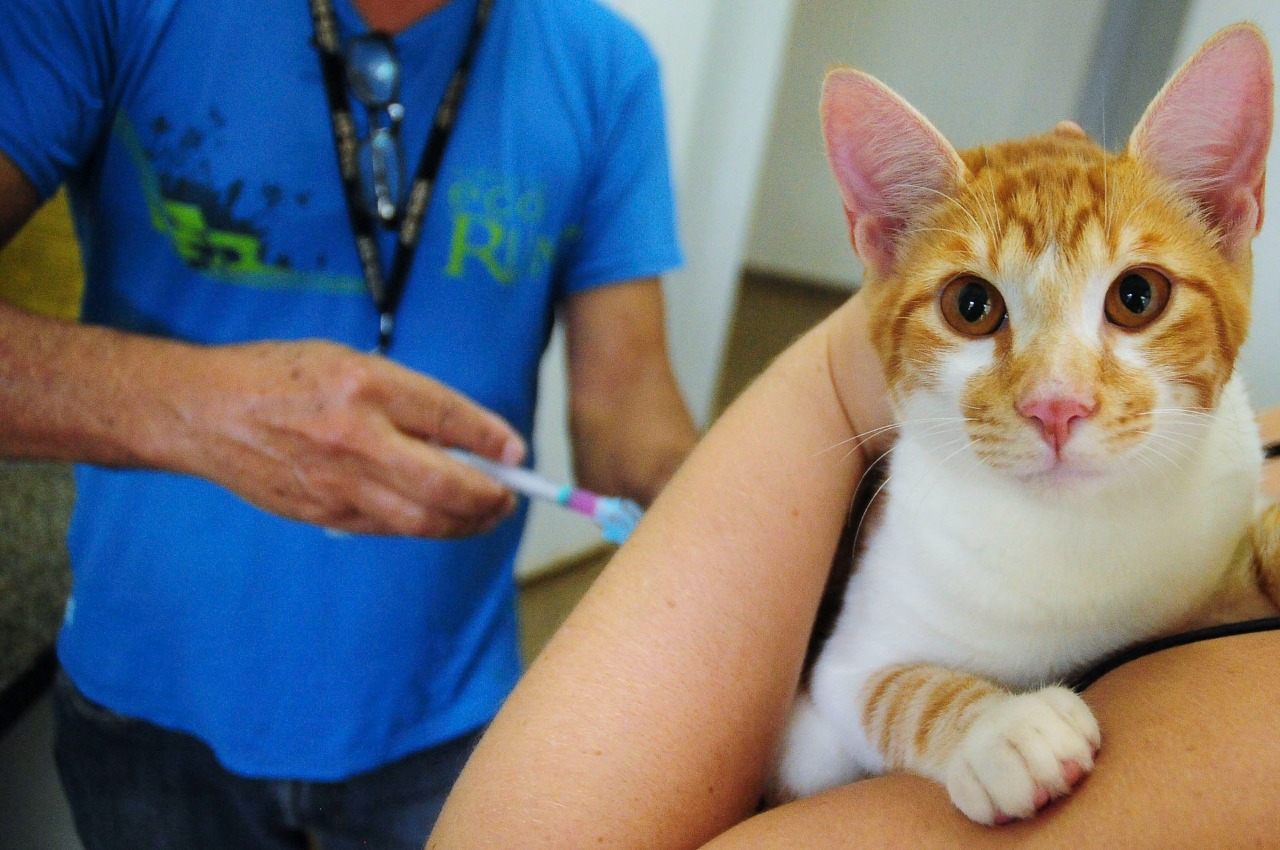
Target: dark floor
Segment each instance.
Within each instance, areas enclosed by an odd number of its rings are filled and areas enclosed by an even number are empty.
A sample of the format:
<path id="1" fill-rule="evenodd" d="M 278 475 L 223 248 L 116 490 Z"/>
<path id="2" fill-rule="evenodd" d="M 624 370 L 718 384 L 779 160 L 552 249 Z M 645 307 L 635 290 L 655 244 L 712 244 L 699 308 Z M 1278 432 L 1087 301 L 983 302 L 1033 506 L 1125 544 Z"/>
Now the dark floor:
<path id="1" fill-rule="evenodd" d="M 781 280 L 770 276 L 748 272 L 743 279 L 726 353 L 715 411 L 719 413 L 791 342 L 831 312 L 848 296 L 847 292 Z M 550 637 L 604 566 L 610 553 L 606 550 L 536 579 L 525 586 L 520 593 L 524 656 L 530 661 Z"/>

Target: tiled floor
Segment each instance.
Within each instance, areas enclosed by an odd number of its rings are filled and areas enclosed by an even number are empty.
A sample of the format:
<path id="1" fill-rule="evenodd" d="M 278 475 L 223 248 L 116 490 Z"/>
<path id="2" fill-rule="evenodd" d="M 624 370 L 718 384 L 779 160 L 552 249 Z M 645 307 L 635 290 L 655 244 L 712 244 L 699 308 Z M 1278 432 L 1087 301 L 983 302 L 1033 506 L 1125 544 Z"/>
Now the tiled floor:
<path id="1" fill-rule="evenodd" d="M 786 282 L 763 275 L 749 273 L 744 275 L 718 393 L 716 412 L 723 410 L 776 355 L 848 297 L 846 292 Z M 605 565 L 610 553 L 606 550 L 529 583 L 521 591 L 521 611 L 524 656 L 529 660 L 539 651 Z"/>

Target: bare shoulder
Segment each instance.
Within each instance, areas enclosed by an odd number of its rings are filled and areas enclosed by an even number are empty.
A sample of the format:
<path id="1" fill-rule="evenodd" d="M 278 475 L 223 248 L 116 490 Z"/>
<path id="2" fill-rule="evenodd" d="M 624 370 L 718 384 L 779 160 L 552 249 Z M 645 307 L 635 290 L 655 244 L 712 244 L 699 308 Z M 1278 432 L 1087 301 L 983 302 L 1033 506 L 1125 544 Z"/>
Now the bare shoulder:
<path id="1" fill-rule="evenodd" d="M 1275 706 L 1280 694 L 1280 632 L 1266 632 L 1197 643 L 1143 657 L 1114 671 L 1089 689 L 1085 695 L 1103 727 L 1103 746 L 1094 771 L 1073 796 L 1048 808 L 1035 819 L 993 829 L 972 824 L 952 808 L 942 787 L 906 774 L 859 782 L 770 812 L 739 825 L 708 846 L 720 850 L 740 847 L 879 848 L 915 846 L 1053 848 L 1105 847 L 1148 848 L 1218 848 L 1272 846 L 1276 838 L 1275 813 L 1280 807 L 1280 785 L 1274 781 L 1274 765 L 1280 762 L 1280 738 L 1274 731 Z"/>

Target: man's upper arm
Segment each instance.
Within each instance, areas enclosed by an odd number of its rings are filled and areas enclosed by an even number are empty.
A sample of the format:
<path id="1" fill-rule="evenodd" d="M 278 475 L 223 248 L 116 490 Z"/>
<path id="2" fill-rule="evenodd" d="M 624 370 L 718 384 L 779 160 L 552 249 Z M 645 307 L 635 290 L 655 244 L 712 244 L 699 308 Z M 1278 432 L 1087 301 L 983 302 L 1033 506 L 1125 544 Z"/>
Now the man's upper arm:
<path id="1" fill-rule="evenodd" d="M 40 197 L 34 185 L 17 167 L 8 156 L 0 151 L 0 248 L 4 248 L 40 206 Z"/>
<path id="2" fill-rule="evenodd" d="M 668 366 L 663 299 L 660 281 L 657 277 L 645 277 L 595 288 L 572 296 L 566 302 L 565 318 L 571 390 L 574 395 L 606 396 L 622 391 L 637 378 L 640 371 Z"/>
<path id="3" fill-rule="evenodd" d="M 138 23 L 149 4 L 137 2 L 107 4 L 96 0 L 3 0 L 0 4 L 0 244 L 7 242 L 43 201 L 53 196 L 60 185 L 92 158 L 109 131 L 119 105 L 114 92 L 127 58 L 116 50 L 120 32 L 130 32 L 129 44 L 144 49 L 144 34 Z"/>

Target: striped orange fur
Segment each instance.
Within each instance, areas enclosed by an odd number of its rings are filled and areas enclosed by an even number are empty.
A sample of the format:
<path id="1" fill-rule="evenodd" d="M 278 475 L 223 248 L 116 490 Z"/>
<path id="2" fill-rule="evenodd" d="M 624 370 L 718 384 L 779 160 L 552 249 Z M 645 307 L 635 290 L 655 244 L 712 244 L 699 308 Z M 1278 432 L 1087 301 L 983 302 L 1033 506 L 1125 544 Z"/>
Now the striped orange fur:
<path id="1" fill-rule="evenodd" d="M 938 285 L 961 270 L 1013 288 L 1038 277 L 1042 286 L 1024 294 L 1032 324 L 1010 321 L 995 336 L 997 354 L 991 367 L 974 382 L 965 404 L 985 432 L 1019 427 L 1011 402 L 1045 377 L 1052 361 L 1056 378 L 1068 384 L 1096 386 L 1101 414 L 1141 431 L 1141 409 L 1155 403 L 1144 370 L 1128 364 L 1116 354 L 1120 333 L 1100 339 L 1092 350 L 1073 350 L 1064 362 L 1061 350 L 1077 341 L 1053 332 L 1078 305 L 1091 272 L 1152 263 L 1169 270 L 1178 290 L 1169 314 L 1143 343 L 1150 354 L 1191 390 L 1195 407 L 1210 408 L 1231 371 L 1248 326 L 1251 268 L 1248 255 L 1230 257 L 1217 250 L 1217 235 L 1189 199 L 1171 189 L 1165 180 L 1128 154 L 1110 155 L 1088 139 L 1054 133 L 962 152 L 965 181 L 953 197 L 934 205 L 903 238 L 897 262 L 878 276 L 868 275 L 865 292 L 873 314 L 895 318 L 872 329 L 893 392 L 907 394 L 938 378 L 938 365 L 966 341 L 951 333 L 937 314 Z"/>
<path id="2" fill-rule="evenodd" d="M 981 701 L 998 696 L 1002 690 L 984 678 L 929 664 L 911 664 L 883 669 L 868 681 L 862 713 L 863 724 L 869 737 L 875 741 L 889 768 L 895 770 L 913 770 L 931 774 L 939 771 L 934 765 L 942 763 L 949 757 L 973 718 L 973 712 Z"/>

